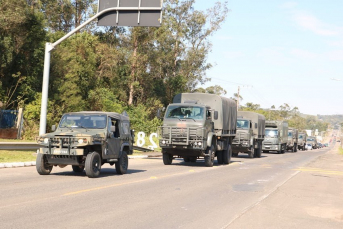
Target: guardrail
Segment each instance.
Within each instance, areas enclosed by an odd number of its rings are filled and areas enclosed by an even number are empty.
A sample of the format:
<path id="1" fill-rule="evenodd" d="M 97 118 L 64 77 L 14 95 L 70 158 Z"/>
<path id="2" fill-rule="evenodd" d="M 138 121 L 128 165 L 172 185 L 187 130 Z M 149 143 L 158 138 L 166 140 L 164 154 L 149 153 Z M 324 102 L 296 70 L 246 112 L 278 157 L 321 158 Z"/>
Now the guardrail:
<path id="1" fill-rule="evenodd" d="M 36 142 L 0 142 L 0 150 L 36 150 L 40 147 L 39 146 Z"/>
<path id="2" fill-rule="evenodd" d="M 35 142 L 0 142 L 0 150 L 35 150 L 39 149 L 40 146 Z M 133 146 L 133 149 L 138 151 L 149 152 L 153 151 L 152 149 L 143 147 Z"/>

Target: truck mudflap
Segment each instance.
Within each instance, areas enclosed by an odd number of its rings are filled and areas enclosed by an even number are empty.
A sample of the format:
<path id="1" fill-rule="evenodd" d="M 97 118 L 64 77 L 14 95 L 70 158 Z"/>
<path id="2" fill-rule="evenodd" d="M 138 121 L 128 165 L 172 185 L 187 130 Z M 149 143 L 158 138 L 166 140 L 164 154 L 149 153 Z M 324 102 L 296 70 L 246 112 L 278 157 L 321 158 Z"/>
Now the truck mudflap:
<path id="1" fill-rule="evenodd" d="M 60 155 L 78 156 L 80 156 L 84 155 L 84 149 L 80 149 L 62 148 L 40 148 L 39 151 L 42 154 Z"/>

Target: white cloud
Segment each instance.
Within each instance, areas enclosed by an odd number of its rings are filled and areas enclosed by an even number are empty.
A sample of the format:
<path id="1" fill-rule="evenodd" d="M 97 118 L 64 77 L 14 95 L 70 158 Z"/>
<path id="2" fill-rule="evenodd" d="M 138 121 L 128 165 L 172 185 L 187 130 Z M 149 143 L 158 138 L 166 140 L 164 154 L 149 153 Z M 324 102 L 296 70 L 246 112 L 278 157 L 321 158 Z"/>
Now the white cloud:
<path id="1" fill-rule="evenodd" d="M 336 50 L 334 51 L 333 51 L 326 53 L 326 55 L 328 58 L 329 59 L 333 61 L 343 61 L 343 50 Z"/>
<path id="2" fill-rule="evenodd" d="M 296 57 L 300 58 L 309 59 L 314 59 L 319 56 L 318 55 L 318 54 L 305 50 L 294 48 L 292 49 L 291 49 L 290 53 Z"/>
<path id="3" fill-rule="evenodd" d="M 326 36 L 332 36 L 340 34 L 343 32 L 343 28 L 333 25 L 328 24 L 323 22 L 314 16 L 306 12 L 302 11 L 293 11 L 293 15 L 292 18 L 297 24 L 297 25 L 306 30 L 312 31 L 316 34 Z"/>

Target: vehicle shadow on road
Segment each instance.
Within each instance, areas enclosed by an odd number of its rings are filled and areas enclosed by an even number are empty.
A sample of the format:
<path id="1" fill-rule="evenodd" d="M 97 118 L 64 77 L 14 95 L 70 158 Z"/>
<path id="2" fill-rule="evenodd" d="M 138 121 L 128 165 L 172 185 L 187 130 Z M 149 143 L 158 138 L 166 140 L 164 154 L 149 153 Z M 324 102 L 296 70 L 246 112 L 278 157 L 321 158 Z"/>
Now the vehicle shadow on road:
<path id="1" fill-rule="evenodd" d="M 123 174 L 117 174 L 115 168 L 103 168 L 105 169 L 101 169 L 101 172 L 98 178 L 104 177 L 115 176 L 120 176 Z M 66 171 L 64 172 L 59 172 L 53 173 L 53 172 L 49 175 L 64 176 L 72 176 L 87 177 L 86 173 L 84 171 L 80 173 L 76 173 L 72 171 Z M 146 170 L 128 169 L 127 173 L 122 175 L 139 173 L 148 171 Z"/>

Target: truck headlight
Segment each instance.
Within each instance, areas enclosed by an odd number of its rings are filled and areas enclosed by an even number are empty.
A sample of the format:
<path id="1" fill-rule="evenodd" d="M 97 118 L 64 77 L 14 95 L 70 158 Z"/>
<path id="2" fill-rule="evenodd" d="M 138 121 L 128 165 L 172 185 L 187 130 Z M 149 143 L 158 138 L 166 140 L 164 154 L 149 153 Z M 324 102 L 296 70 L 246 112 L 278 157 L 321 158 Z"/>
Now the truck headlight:
<path id="1" fill-rule="evenodd" d="M 202 144 L 202 142 L 198 142 L 198 145 L 201 146 Z"/>
<path id="2" fill-rule="evenodd" d="M 164 140 L 162 140 L 162 144 L 165 144 L 167 142 Z"/>
<path id="3" fill-rule="evenodd" d="M 49 138 L 44 138 L 43 142 L 46 144 L 49 142 Z"/>

